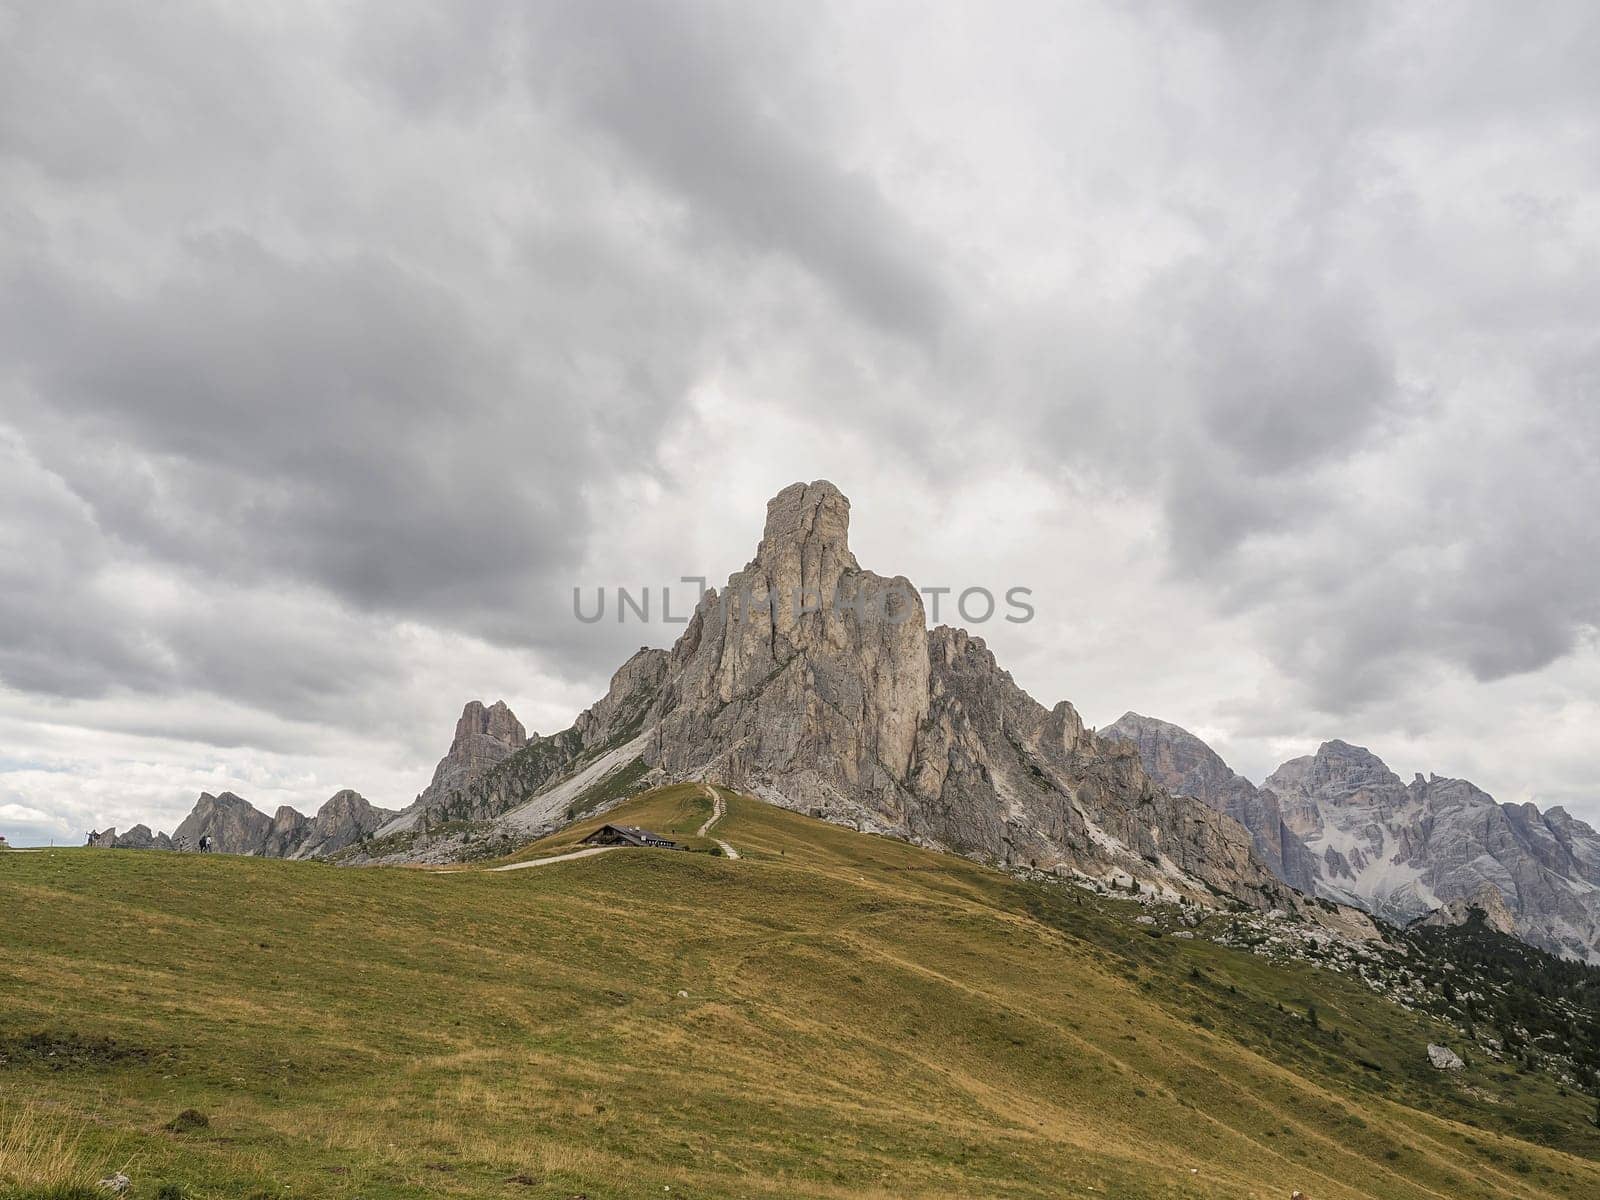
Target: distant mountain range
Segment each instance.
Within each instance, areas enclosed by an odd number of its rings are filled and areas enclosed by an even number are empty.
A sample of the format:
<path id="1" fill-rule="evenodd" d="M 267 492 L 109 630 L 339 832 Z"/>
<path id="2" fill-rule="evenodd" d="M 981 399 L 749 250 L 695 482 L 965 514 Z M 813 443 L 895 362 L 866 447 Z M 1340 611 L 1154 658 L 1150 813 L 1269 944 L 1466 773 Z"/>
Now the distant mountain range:
<path id="1" fill-rule="evenodd" d="M 234 793 L 202 793 L 191 812 L 170 837 L 165 833 L 153 834 L 147 826 L 138 824 L 120 836 L 115 828 L 90 835 L 90 845 L 118 849 L 197 849 L 207 837 L 216 852 L 299 859 L 330 856 L 362 840 L 398 814 L 376 807 L 355 791 L 342 790 L 326 801 L 314 816 L 308 817 L 285 805 L 270 817 Z"/>
<path id="2" fill-rule="evenodd" d="M 1459 919 L 1476 906 L 1492 923 L 1539 947 L 1564 956 L 1600 963 L 1600 834 L 1558 806 L 1542 813 L 1534 804 L 1501 804 L 1466 780 L 1418 775 L 1407 785 L 1369 750 L 1336 740 L 1323 743 L 1315 754 L 1284 763 L 1258 787 L 1239 776 L 1202 740 L 1178 726 L 1129 712 L 1103 732 L 1134 744 L 1147 771 L 1170 791 L 1194 796 L 1247 827 L 1257 851 L 1279 877 L 1306 893 L 1363 908 L 1401 926 L 1424 918 Z"/>
<path id="3" fill-rule="evenodd" d="M 354 792 L 340 792 L 312 818 L 284 808 L 270 819 L 233 794 L 205 795 L 177 832 L 192 845 L 207 834 L 225 851 L 298 857 L 335 854 L 350 862 L 449 860 L 523 841 L 656 782 L 691 778 L 726 785 L 817 816 L 1009 866 L 1036 869 L 1213 904 L 1220 898 L 1261 910 L 1280 908 L 1328 919 L 1329 901 L 1397 922 L 1462 920 L 1474 907 L 1531 943 L 1568 956 L 1600 961 L 1600 835 L 1559 809 L 1500 805 L 1467 782 L 1434 778 L 1404 784 L 1368 751 L 1335 741 L 1284 765 L 1259 787 L 1237 775 L 1204 743 L 1180 727 L 1130 713 L 1097 735 L 1065 699 L 1046 709 L 1019 688 L 980 639 L 953 627 L 927 628 L 920 592 L 907 580 L 861 569 L 848 545 L 849 502 L 832 483 L 790 485 L 771 501 L 755 556 L 720 592 L 708 590 L 672 650 L 643 648 L 617 671 L 606 694 L 561 733 L 529 735 L 505 703 L 469 702 L 428 786 L 399 814 L 375 808 Z M 161 844 L 141 826 L 113 844 Z M 1347 907 L 1339 921 L 1367 921 Z"/>

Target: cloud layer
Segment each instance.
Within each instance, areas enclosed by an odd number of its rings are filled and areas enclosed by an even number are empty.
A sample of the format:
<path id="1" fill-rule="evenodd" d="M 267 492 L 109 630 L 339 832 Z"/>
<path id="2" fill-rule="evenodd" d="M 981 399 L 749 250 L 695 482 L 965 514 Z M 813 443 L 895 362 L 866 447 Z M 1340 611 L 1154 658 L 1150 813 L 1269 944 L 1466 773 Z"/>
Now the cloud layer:
<path id="1" fill-rule="evenodd" d="M 1560 800 L 1595 818 L 1600 546 L 1600 180 L 1600 20 L 1586 4 L 1545 6 L 1536 22 L 1501 5 L 1013 5 L 1003 13 L 926 6 L 482 3 L 262 11 L 179 4 L 133 18 L 69 3 L 0 9 L 0 729 L 0 823 L 41 836 L 181 814 L 200 785 L 311 807 L 343 785 L 400 805 L 422 785 L 462 700 L 504 695 L 531 726 L 563 725 L 639 641 L 667 642 L 673 628 L 577 624 L 570 589 L 726 575 L 749 556 L 765 498 L 794 478 L 831 477 L 854 497 L 862 561 L 936 585 L 1033 586 L 1038 620 L 981 630 L 1042 700 L 1068 696 L 1101 724 L 1129 706 L 1192 725 L 1254 775 L 1329 736 L 1365 741 L 1399 768 L 1468 775 L 1506 799 Z"/>

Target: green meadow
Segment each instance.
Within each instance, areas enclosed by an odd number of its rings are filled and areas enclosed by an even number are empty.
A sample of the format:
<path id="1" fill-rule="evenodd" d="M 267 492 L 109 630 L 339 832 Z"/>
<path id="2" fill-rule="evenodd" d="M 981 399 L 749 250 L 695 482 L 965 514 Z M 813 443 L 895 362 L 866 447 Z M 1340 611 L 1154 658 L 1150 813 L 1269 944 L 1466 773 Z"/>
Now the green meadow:
<path id="1" fill-rule="evenodd" d="M 1336 973 L 1158 935 L 1133 923 L 1138 907 L 1055 883 L 1027 883 L 963 859 L 841 829 L 731 793 L 716 832 L 744 857 L 718 858 L 695 833 L 712 811 L 706 789 L 685 785 L 651 792 L 521 852 L 519 860 L 562 853 L 606 819 L 666 831 L 694 852 L 625 849 L 516 871 L 363 869 L 237 857 L 80 850 L 0 854 L 0 1197 L 91 1195 L 99 1177 L 124 1170 L 137 1200 L 192 1198 L 648 1197 L 1002 1197 L 1286 1199 L 1295 1187 L 1314 1200 L 1600 1196 L 1600 1139 L 1591 1101 L 1542 1076 L 1475 1061 L 1457 1075 L 1432 1070 L 1423 1048 L 1449 1034 Z"/>

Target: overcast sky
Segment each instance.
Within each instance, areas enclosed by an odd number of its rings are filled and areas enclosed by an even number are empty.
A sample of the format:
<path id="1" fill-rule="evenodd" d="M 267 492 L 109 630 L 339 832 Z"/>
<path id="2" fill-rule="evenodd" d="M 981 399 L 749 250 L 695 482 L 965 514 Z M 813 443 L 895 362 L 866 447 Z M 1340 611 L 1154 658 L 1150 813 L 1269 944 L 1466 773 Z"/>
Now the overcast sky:
<path id="1" fill-rule="evenodd" d="M 794 479 L 831 478 L 853 499 L 853 546 L 864 565 L 930 586 L 1032 587 L 1035 620 L 974 627 L 1041 702 L 1067 698 L 1096 726 L 1132 709 L 1188 725 L 1254 780 L 1332 736 L 1369 745 L 1398 772 L 1433 771 L 1600 820 L 1600 72 L 1600 10 L 1591 4 L 734 3 L 86 5 L 0 2 L 0 832 L 25 843 L 141 820 L 170 830 L 204 788 L 311 811 L 340 787 L 399 808 L 425 784 L 465 700 L 505 698 L 532 731 L 563 728 L 639 643 L 670 644 L 676 627 L 577 623 L 571 588 L 724 578 L 752 555 L 768 497 Z"/>

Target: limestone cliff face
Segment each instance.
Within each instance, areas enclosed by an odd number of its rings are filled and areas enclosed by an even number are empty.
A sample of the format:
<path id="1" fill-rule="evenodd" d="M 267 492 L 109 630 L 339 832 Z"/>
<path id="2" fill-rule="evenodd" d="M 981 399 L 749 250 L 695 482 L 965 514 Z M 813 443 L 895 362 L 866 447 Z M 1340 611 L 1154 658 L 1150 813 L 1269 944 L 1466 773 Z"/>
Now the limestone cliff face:
<path id="1" fill-rule="evenodd" d="M 1089 732 L 1071 704 L 1063 700 L 1049 710 L 1028 696 L 997 663 L 983 641 L 962 630 L 940 626 L 930 636 L 931 710 L 919 737 L 910 788 L 915 804 L 909 829 L 955 847 L 991 853 L 1011 864 L 1079 870 L 1095 876 L 1132 876 L 1185 892 L 1174 880 L 1197 880 L 1205 887 L 1263 907 L 1292 903 L 1289 893 L 1253 855 L 1248 834 L 1240 825 L 1190 797 L 1170 795 L 1147 774 L 1131 746 Z"/>
<path id="2" fill-rule="evenodd" d="M 326 801 L 311 820 L 302 840 L 289 856 L 299 858 L 326 856 L 337 852 L 371 834 L 395 814 L 374 806 L 358 793 L 345 788 Z"/>
<path id="3" fill-rule="evenodd" d="M 769 503 L 765 530 L 754 560 L 729 579 L 725 591 L 705 594 L 667 665 L 668 686 L 659 706 L 664 715 L 645 759 L 673 776 L 701 774 L 735 786 L 763 785 L 797 807 L 832 807 L 845 799 L 903 824 L 913 755 L 930 700 L 928 638 L 921 598 L 909 581 L 862 571 L 848 547 L 849 502 L 829 483 L 791 485 Z"/>
<path id="4" fill-rule="evenodd" d="M 450 748 L 437 765 L 430 784 L 416 799 L 414 807 L 428 807 L 447 802 L 452 796 L 462 793 L 502 762 L 527 744 L 528 739 L 523 726 L 503 700 L 486 707 L 480 700 L 474 700 L 466 704 L 458 721 Z"/>
<path id="5" fill-rule="evenodd" d="M 659 778 L 699 778 L 754 792 L 782 805 L 1001 862 L 1129 880 L 1200 898 L 1219 892 L 1265 908 L 1295 901 L 1253 851 L 1249 832 L 1196 798 L 1172 796 L 1147 774 L 1132 746 L 1094 736 L 1066 701 L 1046 710 L 1019 688 L 980 640 L 954 628 L 927 629 L 921 596 L 908 580 L 865 571 L 848 548 L 850 502 L 830 483 L 820 481 L 787 487 L 770 502 L 756 556 L 720 590 L 706 592 L 672 651 L 642 650 L 616 674 L 607 695 L 564 732 L 529 742 L 448 803 L 430 805 L 429 818 L 550 819 L 589 771 L 631 755 Z"/>
<path id="6" fill-rule="evenodd" d="M 1313 894 L 1318 873 L 1316 860 L 1294 829 L 1284 819 L 1276 792 L 1258 788 L 1234 772 L 1208 744 L 1177 725 L 1129 712 L 1101 732 L 1104 737 L 1124 739 L 1134 745 L 1144 766 L 1163 787 L 1174 794 L 1192 796 L 1235 819 L 1250 832 L 1255 850 L 1274 875 L 1302 891 Z"/>
<path id="7" fill-rule="evenodd" d="M 1475 910 L 1482 913 L 1485 925 L 1496 932 L 1512 935 L 1516 935 L 1516 918 L 1507 905 L 1503 894 L 1493 885 L 1483 884 L 1471 895 L 1450 901 L 1413 923 L 1413 927 L 1465 925 L 1471 918 Z"/>

